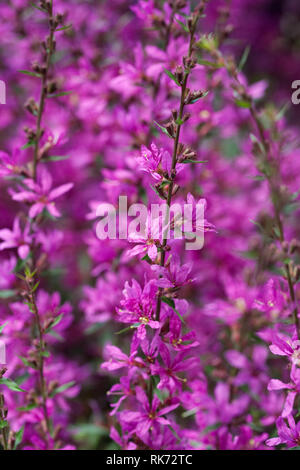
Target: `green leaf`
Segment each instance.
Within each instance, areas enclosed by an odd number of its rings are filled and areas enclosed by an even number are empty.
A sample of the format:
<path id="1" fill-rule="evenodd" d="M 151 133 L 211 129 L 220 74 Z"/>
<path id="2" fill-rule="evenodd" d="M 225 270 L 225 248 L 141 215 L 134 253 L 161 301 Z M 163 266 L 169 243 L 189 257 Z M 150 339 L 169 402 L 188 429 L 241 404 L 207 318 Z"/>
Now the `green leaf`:
<path id="1" fill-rule="evenodd" d="M 218 429 L 222 424 L 223 423 L 217 422 L 215 424 L 207 426 L 202 432 L 204 434 L 206 434 L 211 431 Z"/>
<path id="2" fill-rule="evenodd" d="M 253 224 L 257 226 L 262 230 L 263 230 L 263 228 L 260 223 L 252 219 L 249 219 L 249 221 Z"/>
<path id="3" fill-rule="evenodd" d="M 145 261 L 150 264 L 152 265 L 153 263 L 152 261 L 148 255 L 147 253 L 146 255 L 140 260 Z"/>
<path id="4" fill-rule="evenodd" d="M 56 32 L 61 31 L 67 30 L 68 29 L 72 27 L 72 24 L 68 24 L 70 25 L 66 25 L 62 27 L 55 30 Z"/>
<path id="5" fill-rule="evenodd" d="M 45 350 L 41 352 L 41 356 L 45 357 L 47 357 L 45 358 L 50 357 L 50 352 L 46 350 Z"/>
<path id="6" fill-rule="evenodd" d="M 260 140 L 252 133 L 250 133 L 250 138 L 252 142 L 253 143 L 254 143 L 258 145 L 260 149 L 263 154 L 265 153 L 265 149 L 264 146 Z"/>
<path id="7" fill-rule="evenodd" d="M 0 299 L 4 299 L 12 297 L 16 294 L 16 291 L 14 290 L 0 290 Z"/>
<path id="8" fill-rule="evenodd" d="M 217 63 L 212 62 L 205 59 L 199 59 L 197 60 L 198 64 L 210 67 L 215 69 L 222 68 L 222 65 Z"/>
<path id="9" fill-rule="evenodd" d="M 73 93 L 73 91 L 64 91 L 66 92 L 61 92 L 53 94 L 48 95 L 48 98 L 55 98 L 63 96 L 69 95 Z"/>
<path id="10" fill-rule="evenodd" d="M 23 425 L 17 433 L 16 432 L 15 439 L 14 450 L 18 447 L 19 443 L 20 445 L 23 439 L 24 430 L 24 426 Z"/>
<path id="11" fill-rule="evenodd" d="M 71 157 L 69 156 L 52 156 L 48 157 L 42 160 L 45 161 L 58 161 L 65 160 Z"/>
<path id="12" fill-rule="evenodd" d="M 155 186 L 151 185 L 150 186 L 153 190 L 160 198 L 161 199 L 165 201 L 165 199 L 159 192 Z"/>
<path id="13" fill-rule="evenodd" d="M 59 324 L 62 319 L 64 315 L 65 314 L 60 314 L 62 315 L 57 316 L 54 320 L 52 324 L 45 330 L 45 333 L 49 333 L 55 326 Z"/>
<path id="14" fill-rule="evenodd" d="M 30 404 L 28 405 L 23 407 L 19 407 L 18 410 L 19 411 L 30 411 L 39 407 L 39 405 L 37 404 Z"/>
<path id="15" fill-rule="evenodd" d="M 164 71 L 169 77 L 170 78 L 175 82 L 177 86 L 180 86 L 180 84 L 177 80 L 174 74 L 170 71 L 166 69 L 164 69 Z"/>
<path id="16" fill-rule="evenodd" d="M 290 108 L 290 104 L 288 103 L 286 103 L 280 110 L 277 114 L 275 118 L 276 121 L 278 121 L 285 115 L 286 111 Z"/>
<path id="17" fill-rule="evenodd" d="M 207 92 L 203 92 L 203 93 L 200 97 L 196 98 L 189 103 L 192 104 L 193 104 L 197 102 L 201 99 L 202 99 L 208 95 L 209 91 L 205 91 Z"/>
<path id="18" fill-rule="evenodd" d="M 26 358 L 19 356 L 19 357 L 25 366 L 33 369 L 37 369 L 37 366 L 33 363 L 27 360 Z"/>
<path id="19" fill-rule="evenodd" d="M 34 293 L 38 287 L 40 283 L 40 281 L 38 281 L 32 289 L 31 291 Z"/>
<path id="20" fill-rule="evenodd" d="M 32 2 L 30 2 L 30 5 L 36 9 L 44 13 L 46 13 L 48 12 L 44 9 L 40 7 Z"/>
<path id="21" fill-rule="evenodd" d="M 243 68 L 247 61 L 251 48 L 250 46 L 247 46 L 244 51 L 241 58 L 240 62 L 238 66 L 238 71 L 241 72 Z"/>
<path id="22" fill-rule="evenodd" d="M 1 378 L 0 380 L 0 384 L 5 385 L 11 390 L 14 391 L 20 392 L 24 392 L 26 391 L 22 389 L 18 386 L 19 385 L 10 379 L 5 378 Z"/>
<path id="23" fill-rule="evenodd" d="M 174 300 L 165 296 L 162 296 L 161 300 L 172 308 L 177 315 L 184 324 L 185 322 L 183 318 L 176 308 L 175 305 Z"/>
<path id="24" fill-rule="evenodd" d="M 18 260 L 16 265 L 13 271 L 16 275 L 18 275 L 17 273 L 22 270 L 26 263 L 26 260 L 29 258 L 30 254 L 29 254 L 27 258 L 25 260 L 19 259 Z"/>
<path id="25" fill-rule="evenodd" d="M 61 386 L 56 388 L 52 393 L 51 396 L 52 397 L 58 394 L 59 393 L 61 393 L 70 388 L 76 383 L 75 381 L 71 381 L 71 382 L 66 383 Z"/>
<path id="26" fill-rule="evenodd" d="M 155 120 L 154 122 L 159 129 L 170 138 L 173 138 L 168 132 L 166 128 L 162 126 L 158 123 Z"/>
<path id="27" fill-rule="evenodd" d="M 188 410 L 184 412 L 183 412 L 181 416 L 184 418 L 185 418 L 195 415 L 199 409 L 199 407 L 195 407 L 195 408 Z"/>
<path id="28" fill-rule="evenodd" d="M 117 334 L 118 335 L 128 331 L 135 328 L 139 327 L 142 324 L 140 323 L 136 323 L 119 331 L 114 334 Z"/>
<path id="29" fill-rule="evenodd" d="M 164 404 L 164 398 L 163 398 L 161 390 L 160 390 L 156 388 L 155 388 L 154 392 L 157 396 L 162 404 L 163 402 Z"/>
<path id="30" fill-rule="evenodd" d="M 237 99 L 236 101 L 235 99 L 235 104 L 239 107 L 243 108 L 247 108 L 247 109 L 251 108 L 251 102 L 244 100 Z"/>
<path id="31" fill-rule="evenodd" d="M 25 144 L 25 145 L 21 147 L 21 150 L 25 150 L 26 149 L 34 146 L 35 144 L 35 142 L 33 141 L 31 141 Z"/>
<path id="32" fill-rule="evenodd" d="M 177 125 L 181 125 L 185 122 L 183 120 L 178 117 L 175 122 Z"/>
<path id="33" fill-rule="evenodd" d="M 19 70 L 20 73 L 30 76 L 35 77 L 41 78 L 41 74 L 38 74 L 38 73 L 25 70 Z"/>
<path id="34" fill-rule="evenodd" d="M 7 322 L 2 325 L 0 325 L 0 335 L 5 327 L 9 322 Z"/>
<path id="35" fill-rule="evenodd" d="M 8 422 L 5 420 L 0 420 L 0 429 L 4 429 L 4 428 L 8 427 Z"/>
<path id="36" fill-rule="evenodd" d="M 189 33 L 189 30 L 186 24 L 185 24 L 181 21 L 175 18 L 175 21 L 182 27 L 185 32 Z"/>
<path id="37" fill-rule="evenodd" d="M 178 441 L 181 441 L 181 439 L 178 435 L 175 429 L 170 425 L 168 425 L 168 427 L 171 431 L 174 436 L 175 436 Z"/>
<path id="38" fill-rule="evenodd" d="M 208 163 L 207 159 L 206 161 L 193 160 L 185 159 L 187 160 L 183 160 L 183 161 L 179 163 L 185 163 L 183 164 L 192 163 Z"/>

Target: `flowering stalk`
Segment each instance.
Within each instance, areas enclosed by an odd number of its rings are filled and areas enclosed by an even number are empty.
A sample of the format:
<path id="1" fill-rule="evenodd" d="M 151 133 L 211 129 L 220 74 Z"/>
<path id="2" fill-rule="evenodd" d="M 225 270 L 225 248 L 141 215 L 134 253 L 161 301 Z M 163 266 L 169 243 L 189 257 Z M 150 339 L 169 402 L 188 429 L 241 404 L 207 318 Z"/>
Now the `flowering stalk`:
<path id="1" fill-rule="evenodd" d="M 274 171 L 268 171 L 267 166 L 272 164 L 272 155 L 270 154 L 271 144 L 267 139 L 262 125 L 253 101 L 251 100 L 250 112 L 253 119 L 256 124 L 259 134 L 261 144 L 264 151 L 263 156 L 265 160 L 266 169 L 265 174 L 270 190 L 270 196 L 273 206 L 276 224 L 277 224 L 277 232 L 275 228 L 275 234 L 279 240 L 283 254 L 287 250 L 288 243 L 285 237 L 284 226 L 282 220 L 282 209 L 285 205 L 284 201 L 280 201 L 281 194 L 280 183 L 277 179 L 281 177 L 275 165 Z M 300 327 L 298 313 L 297 302 L 295 292 L 295 285 L 298 281 L 297 276 L 292 275 L 292 271 L 295 271 L 294 266 L 290 263 L 285 262 L 283 266 L 288 284 L 290 298 L 292 307 L 294 322 L 298 339 L 300 339 Z M 241 96 L 245 96 L 247 90 L 244 90 L 244 94 Z M 249 100 L 248 95 L 247 98 Z"/>
<path id="2" fill-rule="evenodd" d="M 175 182 L 177 172 L 187 163 L 194 161 L 195 153 L 187 146 L 180 143 L 181 126 L 189 119 L 189 114 L 184 114 L 185 106 L 196 102 L 206 94 L 201 91 L 192 91 L 187 87 L 188 77 L 195 66 L 193 55 L 196 27 L 204 9 L 205 2 L 200 2 L 197 8 L 188 16 L 186 29 L 189 34 L 188 54 L 183 58 L 183 66 L 177 66 L 174 73 L 167 70 L 167 74 L 180 89 L 180 103 L 178 111 L 173 111 L 171 120 L 161 128 L 173 141 L 172 157 L 167 151 L 159 150 L 153 143 L 150 150 L 143 146 L 138 162 L 141 170 L 150 174 L 161 182 L 155 184 L 155 190 L 166 203 L 166 217 L 163 224 L 162 234 L 153 235 L 153 225 L 149 228 L 148 241 L 128 251 L 128 257 L 147 251 L 146 259 L 158 277 L 147 281 L 143 289 L 133 278 L 132 287 L 126 281 L 121 307 L 117 309 L 120 321 L 131 325 L 120 332 L 135 329 L 131 344 L 131 352 L 129 358 L 113 345 L 108 345 L 106 349 L 109 360 L 102 364 L 102 369 L 115 370 L 124 366 L 128 367 L 128 377 L 121 377 L 120 384 L 112 387 L 108 395 L 121 394 L 120 400 L 113 405 L 112 415 L 118 413 L 122 429 L 122 438 L 127 441 L 121 444 L 127 448 L 159 448 L 159 433 L 167 433 L 165 426 L 175 433 L 174 443 L 178 443 L 180 431 L 178 426 L 168 415 L 180 405 L 176 393 L 181 392 L 188 380 L 178 375 L 184 370 L 192 370 L 198 360 L 194 357 L 187 357 L 190 350 L 198 344 L 193 333 L 181 334 L 183 318 L 182 314 L 185 310 L 187 302 L 183 299 L 177 299 L 177 295 L 182 286 L 192 281 L 189 275 L 191 268 L 188 264 L 181 267 L 176 253 L 170 253 L 166 261 L 166 252 L 170 250 L 167 244 L 167 228 L 172 198 L 178 188 Z M 137 404 L 132 406 L 139 411 L 131 411 L 132 402 L 129 390 L 136 386 Z M 121 403 L 128 397 L 127 409 L 119 410 Z M 116 430 L 112 428 L 111 435 L 119 443 Z M 190 194 L 189 199 L 194 208 L 195 201 Z M 175 230 L 175 222 L 171 220 L 170 227 Z"/>
<path id="3" fill-rule="evenodd" d="M 166 200 L 167 207 L 166 218 L 166 222 L 168 221 L 170 213 L 170 209 L 172 198 L 174 191 L 174 183 L 176 176 L 176 166 L 178 159 L 178 151 L 181 128 L 184 122 L 188 119 L 189 115 L 183 116 L 185 106 L 204 95 L 202 92 L 193 95 L 192 96 L 187 88 L 188 78 L 192 68 L 196 65 L 193 59 L 193 50 L 195 39 L 194 37 L 198 21 L 204 10 L 204 2 L 188 20 L 189 40 L 189 44 L 187 57 L 184 58 L 184 71 L 181 66 L 177 68 L 175 75 L 181 90 L 180 103 L 178 112 L 173 113 L 174 122 L 173 123 L 172 136 L 174 139 L 170 177 L 171 180 L 168 189 Z M 166 253 L 167 239 L 164 235 L 162 246 L 162 250 L 160 262 L 160 266 L 164 267 Z M 162 290 L 160 287 L 158 295 L 156 309 L 156 320 L 159 321 L 160 317 Z"/>
<path id="4" fill-rule="evenodd" d="M 61 21 L 61 15 L 54 17 L 53 8 L 53 0 L 41 0 L 41 8 L 47 15 L 49 27 L 49 35 L 43 45 L 45 49 L 45 55 L 44 64 L 41 65 L 35 64 L 33 68 L 36 73 L 41 74 L 41 88 L 37 114 L 36 127 L 34 139 L 33 170 L 33 181 L 36 181 L 38 164 L 41 158 L 40 151 L 40 141 L 42 134 L 42 130 L 41 126 L 43 114 L 45 106 L 45 101 L 50 90 L 48 82 L 49 72 L 52 57 L 55 50 L 55 46 L 54 33 Z M 32 273 L 28 267 L 25 271 L 25 276 L 24 280 L 26 287 L 26 295 L 29 307 L 34 315 L 37 327 L 38 335 L 37 359 L 40 382 L 40 390 L 42 402 L 42 406 L 47 432 L 45 437 L 47 442 L 52 433 L 52 428 L 47 409 L 48 387 L 45 380 L 44 365 L 44 358 L 46 353 L 45 349 L 44 330 L 41 323 L 41 319 L 35 299 L 35 292 L 40 282 L 35 277 L 37 270 L 35 263 L 35 254 L 36 248 L 34 239 L 31 246 L 32 254 Z"/>
<path id="5" fill-rule="evenodd" d="M 37 360 L 40 382 L 40 389 L 42 401 L 42 405 L 47 432 L 49 437 L 52 433 L 52 427 L 48 413 L 47 407 L 48 391 L 48 386 L 45 379 L 44 364 L 44 358 L 47 353 L 45 348 L 44 329 L 41 324 L 41 320 L 36 302 L 35 295 L 35 291 L 37 290 L 39 283 L 35 281 L 35 272 L 31 273 L 28 267 L 25 271 L 26 276 L 24 280 L 26 287 L 26 295 L 28 303 L 29 308 L 34 315 L 37 327 L 38 333 Z"/>
<path id="6" fill-rule="evenodd" d="M 35 384 L 36 393 L 32 391 L 28 396 L 30 403 L 20 409 L 26 411 L 40 407 L 42 411 L 41 431 L 46 449 L 53 448 L 56 444 L 57 430 L 54 430 L 49 414 L 49 401 L 59 388 L 57 382 L 48 383 L 46 377 L 45 360 L 51 355 L 46 349 L 46 342 L 45 335 L 61 320 L 62 316 L 45 318 L 45 311 L 41 312 L 38 303 L 39 294 L 43 295 L 38 289 L 40 282 L 39 277 L 45 263 L 45 253 L 39 253 L 40 245 L 37 238 L 41 235 L 40 224 L 43 219 L 43 212 L 46 208 L 53 217 L 61 216 L 54 203 L 55 199 L 71 189 L 73 183 L 66 184 L 51 190 L 52 178 L 44 166 L 40 168 L 39 163 L 53 145 L 53 139 L 49 139 L 42 147 L 42 138 L 45 132 L 42 126 L 46 98 L 56 91 L 56 82 L 50 80 L 50 66 L 56 44 L 54 37 L 55 31 L 64 29 L 67 27 L 58 28 L 64 17 L 60 14 L 54 15 L 53 6 L 53 1 L 41 0 L 40 5 L 35 7 L 47 15 L 49 28 L 49 35 L 42 45 L 44 50 L 42 66 L 35 62 L 33 66 L 33 72 L 21 71 L 27 75 L 37 76 L 41 78 L 41 87 L 39 104 L 35 103 L 34 99 L 29 99 L 25 106 L 30 113 L 36 116 L 36 130 L 25 128 L 28 142 L 25 148 L 33 147 L 33 154 L 32 161 L 20 168 L 9 165 L 7 167 L 12 175 L 19 174 L 26 178 L 20 179 L 22 185 L 17 191 L 11 190 L 12 199 L 29 204 L 28 216 L 21 216 L 25 221 L 25 227 L 22 235 L 20 218 L 15 218 L 13 231 L 6 229 L 2 231 L 6 240 L 15 238 L 16 242 L 11 242 L 2 245 L 2 249 L 8 247 L 19 246 L 18 253 L 21 259 L 20 266 L 25 266 L 25 274 L 15 274 L 23 283 L 19 287 L 19 293 L 26 301 L 26 305 L 34 316 L 34 328 L 30 325 L 34 337 L 32 347 L 27 357 L 21 358 L 24 365 L 37 371 L 39 385 Z M 73 386 L 72 381 L 69 386 Z"/>
<path id="7" fill-rule="evenodd" d="M 280 178 L 280 174 L 276 174 L 276 168 L 274 173 L 272 170 L 271 172 L 267 171 L 265 173 L 270 189 L 270 196 L 273 206 L 275 218 L 277 225 L 277 231 L 275 233 L 279 239 L 283 253 L 286 252 L 288 244 L 285 235 L 281 212 L 284 205 L 280 200 L 281 189 L 280 188 L 280 182 L 276 180 L 276 176 Z M 293 314 L 294 322 L 298 338 L 300 341 L 300 329 L 299 316 L 295 291 L 295 285 L 298 281 L 297 277 L 291 273 L 296 270 L 292 263 L 284 263 L 284 268 L 288 285 Z M 266 138 L 264 130 L 252 99 L 251 102 L 250 111 L 253 119 L 256 124 L 259 133 L 260 141 L 264 150 L 264 155 L 266 164 L 272 161 L 272 156 L 270 155 L 271 143 Z"/>
<path id="8" fill-rule="evenodd" d="M 7 414 L 8 410 L 5 407 L 4 395 L 0 392 L 0 423 L 2 435 L 2 439 L 3 449 L 5 450 L 9 450 L 9 441 L 8 443 L 9 435 L 9 430 L 7 420 Z M 1 379 L 2 375 L 0 375 Z"/>
<path id="9" fill-rule="evenodd" d="M 217 38 L 209 37 L 206 43 L 207 49 L 219 67 L 225 66 L 230 75 L 236 81 L 233 85 L 235 100 L 239 107 L 248 109 L 257 129 L 258 137 L 252 134 L 253 152 L 257 169 L 262 178 L 267 181 L 269 196 L 272 204 L 274 216 L 271 227 L 267 221 L 259 225 L 266 237 L 278 241 L 280 245 L 280 251 L 274 246 L 274 261 L 282 262 L 282 278 L 287 281 L 289 300 L 293 315 L 294 331 L 290 338 L 290 330 L 282 332 L 282 325 L 276 325 L 276 334 L 274 330 L 267 336 L 263 330 L 260 334 L 263 339 L 267 338 L 271 343 L 270 349 L 273 354 L 281 356 L 287 356 L 290 361 L 290 382 L 287 384 L 277 379 L 271 379 L 267 387 L 270 392 L 287 389 L 288 391 L 280 417 L 276 421 L 279 437 L 271 438 L 266 441 L 267 445 L 272 446 L 285 443 L 288 447 L 298 446 L 300 441 L 299 436 L 300 424 L 295 423 L 293 415 L 295 409 L 297 410 L 296 401 L 299 391 L 299 350 L 300 330 L 299 313 L 297 305 L 296 286 L 299 280 L 299 268 L 292 258 L 293 254 L 298 251 L 299 247 L 297 240 L 288 241 L 286 237 L 283 220 L 285 216 L 284 210 L 288 205 L 293 203 L 294 198 L 283 184 L 281 165 L 281 153 L 285 143 L 285 137 L 278 128 L 277 122 L 280 118 L 280 113 L 273 113 L 269 118 L 271 122 L 270 130 L 265 128 L 259 115 L 254 100 L 244 82 L 240 78 L 240 71 L 232 58 L 226 59 L 217 48 Z M 280 298 L 279 293 L 275 302 L 274 281 L 270 280 L 265 288 L 270 290 L 263 300 L 258 300 L 256 306 L 259 310 L 268 311 L 264 305 L 267 298 L 269 307 L 274 307 Z M 284 312 L 285 304 L 281 299 L 281 308 Z M 290 427 L 284 423 L 286 418 Z M 203 43 L 198 45 L 203 49 Z M 272 141 L 272 132 L 275 137 Z M 277 148 L 275 142 L 278 141 Z"/>
<path id="10" fill-rule="evenodd" d="M 42 133 L 41 124 L 46 98 L 49 91 L 48 86 L 48 82 L 49 70 L 52 57 L 55 50 L 55 46 L 54 33 L 62 18 L 53 16 L 53 0 L 46 1 L 45 0 L 41 2 L 41 8 L 47 13 L 49 25 L 49 34 L 44 45 L 46 52 L 46 57 L 45 62 L 40 68 L 37 64 L 34 69 L 37 73 L 41 73 L 42 77 L 41 82 L 41 88 L 38 108 L 37 113 L 37 118 L 34 145 L 33 172 L 33 179 L 36 180 L 37 172 L 37 167 L 39 159 L 40 149 L 40 141 Z"/>
<path id="11" fill-rule="evenodd" d="M 234 78 L 235 82 L 233 86 L 235 94 L 235 99 L 238 106 L 249 109 L 250 114 L 257 128 L 259 137 L 252 136 L 253 141 L 254 153 L 256 158 L 258 171 L 262 172 L 268 183 L 270 196 L 273 207 L 275 222 L 276 224 L 273 235 L 277 238 L 280 243 L 282 252 L 286 252 L 288 243 L 285 236 L 282 212 L 287 203 L 280 187 L 281 183 L 280 178 L 281 178 L 279 165 L 280 155 L 272 155 L 272 144 L 267 135 L 257 111 L 254 100 L 248 92 L 246 86 L 241 82 L 239 77 L 240 71 L 232 57 L 228 59 L 224 56 L 218 48 L 219 44 L 217 37 L 210 36 L 198 42 L 198 46 L 200 50 L 204 48 L 210 53 L 216 63 L 212 64 L 216 67 L 225 67 L 230 75 Z M 290 300 L 292 308 L 294 322 L 298 339 L 300 339 L 300 327 L 295 290 L 295 285 L 298 281 L 296 268 L 292 262 L 288 263 L 284 262 L 283 267 L 288 285 Z"/>

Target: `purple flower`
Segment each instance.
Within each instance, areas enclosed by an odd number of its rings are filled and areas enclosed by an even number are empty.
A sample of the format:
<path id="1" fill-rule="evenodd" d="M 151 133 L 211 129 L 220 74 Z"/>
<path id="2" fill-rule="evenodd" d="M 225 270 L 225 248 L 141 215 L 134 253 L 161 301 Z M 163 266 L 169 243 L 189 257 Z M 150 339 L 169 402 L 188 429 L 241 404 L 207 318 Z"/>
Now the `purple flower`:
<path id="1" fill-rule="evenodd" d="M 154 396 L 151 405 L 149 404 L 149 400 L 144 390 L 140 387 L 136 387 L 136 397 L 141 406 L 141 411 L 123 411 L 121 414 L 121 419 L 126 422 L 134 423 L 135 427 L 135 432 L 142 438 L 146 435 L 150 428 L 155 427 L 161 426 L 171 425 L 171 423 L 167 418 L 163 417 L 178 407 L 180 403 L 174 403 L 168 406 L 161 408 L 161 403 L 157 396 Z"/>
<path id="2" fill-rule="evenodd" d="M 164 176 L 168 177 L 168 173 L 170 169 L 171 165 L 171 157 L 169 153 L 163 149 L 158 149 L 154 143 L 152 143 L 150 149 L 142 145 L 141 152 L 141 156 L 136 158 L 139 165 L 140 170 L 150 174 L 154 179 L 161 182 Z"/>
<path id="3" fill-rule="evenodd" d="M 253 306 L 259 310 L 266 313 L 271 316 L 279 315 L 286 307 L 286 299 L 281 290 L 278 280 L 270 279 L 265 286 L 264 285 L 259 296 L 254 302 Z"/>
<path id="4" fill-rule="evenodd" d="M 292 414 L 294 405 L 295 398 L 300 391 L 300 370 L 293 363 L 290 374 L 291 382 L 289 383 L 285 383 L 278 379 L 271 379 L 268 385 L 268 390 L 271 391 L 287 389 L 289 391 L 286 398 L 281 416 L 285 418 Z"/>
<path id="5" fill-rule="evenodd" d="M 122 307 L 116 310 L 119 315 L 119 320 L 120 322 L 132 324 L 134 328 L 137 328 L 137 335 L 140 340 L 146 339 L 146 325 L 153 329 L 157 329 L 160 328 L 160 322 L 153 320 L 157 288 L 153 280 L 146 283 L 142 291 L 141 287 L 138 282 L 133 279 L 131 287 L 128 282 L 125 283 L 125 287 L 123 291 L 124 298 L 120 303 Z"/>
<path id="6" fill-rule="evenodd" d="M 181 335 L 182 324 L 181 320 L 176 316 L 172 315 L 169 320 L 169 332 L 163 337 L 164 341 L 168 341 L 173 348 L 177 351 L 181 351 L 186 350 L 199 345 L 199 342 L 195 340 L 196 336 L 194 331 L 189 332 L 185 334 Z"/>
<path id="7" fill-rule="evenodd" d="M 15 150 L 12 154 L 12 156 L 5 152 L 1 151 L 0 152 L 0 176 L 7 176 L 20 174 L 21 169 L 20 162 L 20 152 L 19 150 Z"/>
<path id="8" fill-rule="evenodd" d="M 288 448 L 294 447 L 300 445 L 300 422 L 296 424 L 291 414 L 287 418 L 288 422 L 288 426 L 283 417 L 279 417 L 276 422 L 278 433 L 278 438 L 271 438 L 266 441 L 267 446 L 276 446 L 280 444 L 286 444 Z"/>
<path id="9" fill-rule="evenodd" d="M 154 265 L 151 267 L 154 272 L 159 276 L 160 276 L 157 282 L 158 287 L 172 289 L 175 291 L 187 284 L 188 284 L 194 281 L 194 279 L 190 278 L 189 275 L 192 268 L 192 264 L 190 263 L 183 265 L 180 264 L 179 258 L 177 254 L 172 255 L 172 257 L 169 257 L 168 262 L 166 268 L 158 265 Z"/>
<path id="10" fill-rule="evenodd" d="M 292 363 L 298 366 L 300 365 L 300 342 L 295 333 L 291 339 L 285 335 L 281 334 L 274 334 L 273 337 L 272 343 L 269 348 L 273 354 L 282 356 L 286 356 L 290 359 Z"/>
<path id="11" fill-rule="evenodd" d="M 161 389 L 168 389 L 172 395 L 175 393 L 177 389 L 181 389 L 182 385 L 187 381 L 176 374 L 185 371 L 189 371 L 193 369 L 198 366 L 198 360 L 194 357 L 186 358 L 187 351 L 183 351 L 179 353 L 173 358 L 169 351 L 168 347 L 162 343 L 159 349 L 160 355 L 163 361 L 163 365 L 155 364 L 152 369 L 153 374 L 159 375 L 160 381 L 156 388 Z"/>
<path id="12" fill-rule="evenodd" d="M 114 371 L 125 367 L 130 368 L 133 366 L 138 366 L 142 364 L 142 360 L 136 357 L 137 351 L 132 351 L 129 357 L 124 353 L 117 347 L 112 345 L 106 345 L 104 349 L 104 356 L 108 360 L 102 363 L 101 368 L 105 369 L 109 371 Z"/>
<path id="13" fill-rule="evenodd" d="M 29 218 L 34 218 L 46 208 L 52 216 L 57 217 L 61 215 L 55 205 L 54 200 L 70 190 L 73 186 L 73 183 L 68 183 L 60 186 L 54 189 L 51 189 L 52 185 L 52 178 L 49 172 L 43 167 L 38 174 L 38 178 L 37 182 L 27 178 L 23 181 L 29 190 L 24 190 L 17 193 L 13 193 L 13 200 L 29 202 L 32 204 L 29 213 Z"/>
<path id="14" fill-rule="evenodd" d="M 0 251 L 5 250 L 3 249 L 17 248 L 18 254 L 21 259 L 25 259 L 28 255 L 30 250 L 30 245 L 32 241 L 32 237 L 30 234 L 30 227 L 28 223 L 24 226 L 23 232 L 20 226 L 20 221 L 17 216 L 14 220 L 12 231 L 6 228 L 0 230 L 0 239 L 4 240 L 0 245 Z"/>

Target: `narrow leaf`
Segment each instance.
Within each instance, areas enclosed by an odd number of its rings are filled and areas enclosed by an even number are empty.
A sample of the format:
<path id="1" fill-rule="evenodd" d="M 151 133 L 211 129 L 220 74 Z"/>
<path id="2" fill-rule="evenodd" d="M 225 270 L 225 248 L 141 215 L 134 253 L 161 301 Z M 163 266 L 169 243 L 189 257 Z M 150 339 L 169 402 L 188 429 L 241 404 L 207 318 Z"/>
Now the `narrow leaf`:
<path id="1" fill-rule="evenodd" d="M 159 127 L 160 130 L 169 137 L 172 138 L 165 127 L 161 126 L 160 124 L 155 121 L 153 122 L 155 123 L 157 127 Z"/>
<path id="2" fill-rule="evenodd" d="M 18 447 L 19 443 L 20 445 L 23 439 L 24 430 L 24 426 L 22 426 L 20 430 L 16 433 L 15 438 L 14 450 Z"/>
<path id="3" fill-rule="evenodd" d="M 5 378 L 1 378 L 0 380 L 0 384 L 5 385 L 11 390 L 14 391 L 21 392 L 25 392 L 25 390 L 21 389 L 15 382 L 10 379 Z"/>
<path id="4" fill-rule="evenodd" d="M 0 325 L 0 335 L 5 327 L 9 322 L 7 322 L 2 325 Z"/>
<path id="5" fill-rule="evenodd" d="M 12 297 L 16 294 L 16 291 L 14 290 L 0 290 L 0 299 L 4 299 Z"/>
<path id="6" fill-rule="evenodd" d="M 19 70 L 20 73 L 30 76 L 35 77 L 41 78 L 41 74 L 35 73 L 37 72 L 33 72 L 26 70 Z"/>
<path id="7" fill-rule="evenodd" d="M 60 28 L 56 29 L 56 32 L 61 31 L 67 30 L 68 29 L 72 27 L 72 24 L 68 24 L 70 25 L 66 25 Z"/>
<path id="8" fill-rule="evenodd" d="M 180 85 L 175 76 L 172 72 L 166 69 L 164 69 L 164 71 L 169 77 L 170 78 L 175 82 L 177 86 L 181 86 Z"/>
<path id="9" fill-rule="evenodd" d="M 69 156 L 52 156 L 48 157 L 42 160 L 45 161 L 57 161 L 66 160 L 71 157 Z"/>
<path id="10" fill-rule="evenodd" d="M 247 46 L 244 51 L 241 58 L 240 62 L 238 66 L 238 71 L 240 72 L 243 68 L 247 61 L 251 48 L 250 46 Z"/>
<path id="11" fill-rule="evenodd" d="M 239 107 L 243 108 L 247 108 L 247 109 L 251 108 L 251 102 L 245 100 L 241 100 L 237 99 L 239 100 L 235 100 L 235 104 Z"/>
<path id="12" fill-rule="evenodd" d="M 55 389 L 51 395 L 52 397 L 59 393 L 61 393 L 70 388 L 76 383 L 75 381 L 71 381 L 71 382 L 66 383 L 59 387 Z"/>
<path id="13" fill-rule="evenodd" d="M 162 296 L 162 301 L 171 307 L 183 323 L 185 323 L 184 319 L 183 318 L 176 308 L 175 305 L 174 300 L 169 298 L 165 296 Z"/>

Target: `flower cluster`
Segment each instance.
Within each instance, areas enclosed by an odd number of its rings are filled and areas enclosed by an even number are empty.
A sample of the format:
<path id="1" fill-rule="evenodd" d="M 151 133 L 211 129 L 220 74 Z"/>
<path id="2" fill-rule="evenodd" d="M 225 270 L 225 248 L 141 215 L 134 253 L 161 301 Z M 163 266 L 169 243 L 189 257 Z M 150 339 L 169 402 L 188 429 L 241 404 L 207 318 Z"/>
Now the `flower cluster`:
<path id="1" fill-rule="evenodd" d="M 277 104 L 287 97 L 281 83 L 294 79 L 297 68 L 293 55 L 297 45 L 296 28 L 289 26 L 299 7 L 284 5 L 270 17 L 268 0 L 197 1 L 117 0 L 96 3 L 73 0 L 17 0 L 0 4 L 1 25 L 0 67 L 7 93 L 7 105 L 0 105 L 0 194 L 0 346 L 5 345 L 6 361 L 0 365 L 0 449 L 146 449 L 251 450 L 300 448 L 299 396 L 300 392 L 300 335 L 299 304 L 300 257 L 299 196 L 300 174 L 297 129 L 288 112 Z M 126 236 L 98 239 L 99 204 L 117 208 L 120 196 L 126 196 L 128 206 L 146 206 L 146 217 L 139 236 L 128 223 Z M 153 219 L 150 207 L 160 203 L 166 211 Z M 187 249 L 187 244 L 202 239 L 195 249 Z M 172 212 L 175 205 L 184 218 Z M 267 102 L 271 88 L 273 103 Z M 281 60 L 289 66 L 277 67 Z"/>

